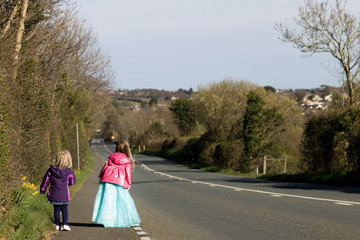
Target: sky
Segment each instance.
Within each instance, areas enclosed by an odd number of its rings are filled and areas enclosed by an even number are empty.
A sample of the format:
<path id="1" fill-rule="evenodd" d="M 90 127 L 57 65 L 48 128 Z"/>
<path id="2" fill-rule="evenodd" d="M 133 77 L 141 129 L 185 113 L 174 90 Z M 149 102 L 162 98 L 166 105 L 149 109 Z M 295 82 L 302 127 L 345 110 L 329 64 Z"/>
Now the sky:
<path id="1" fill-rule="evenodd" d="M 303 4 L 305 0 L 100 0 L 73 0 L 78 4 L 80 17 L 85 19 L 87 23 L 97 35 L 98 41 L 104 53 L 110 56 L 115 76 L 113 89 L 129 89 L 146 88 L 170 90 L 189 89 L 197 90 L 199 86 L 203 86 L 229 78 L 236 80 L 244 80 L 262 86 L 272 86 L 277 89 L 284 89 L 317 88 L 322 85 L 339 86 L 341 81 L 328 70 L 334 67 L 334 59 L 328 54 L 317 54 L 306 57 L 289 43 L 283 43 L 279 40 L 280 35 L 274 28 L 275 23 L 283 23 L 290 27 L 295 27 L 293 19 L 298 13 L 298 6 Z M 360 13 L 360 0 L 348 0 L 347 8 L 359 19 Z"/>

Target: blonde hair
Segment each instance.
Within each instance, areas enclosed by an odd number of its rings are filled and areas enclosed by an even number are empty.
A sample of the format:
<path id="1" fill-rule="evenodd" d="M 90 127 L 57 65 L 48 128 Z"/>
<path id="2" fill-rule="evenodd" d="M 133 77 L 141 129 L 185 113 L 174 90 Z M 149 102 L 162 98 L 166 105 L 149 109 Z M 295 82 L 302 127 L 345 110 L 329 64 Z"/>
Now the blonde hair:
<path id="1" fill-rule="evenodd" d="M 126 140 L 120 140 L 117 144 L 116 148 L 116 152 L 119 152 L 124 154 L 131 160 L 133 165 L 133 170 L 135 167 L 135 163 L 132 157 L 131 151 L 128 143 Z"/>
<path id="2" fill-rule="evenodd" d="M 66 150 L 62 150 L 60 151 L 59 151 L 55 159 L 55 162 L 54 166 L 61 169 L 65 167 L 72 168 L 72 158 L 70 152 Z"/>

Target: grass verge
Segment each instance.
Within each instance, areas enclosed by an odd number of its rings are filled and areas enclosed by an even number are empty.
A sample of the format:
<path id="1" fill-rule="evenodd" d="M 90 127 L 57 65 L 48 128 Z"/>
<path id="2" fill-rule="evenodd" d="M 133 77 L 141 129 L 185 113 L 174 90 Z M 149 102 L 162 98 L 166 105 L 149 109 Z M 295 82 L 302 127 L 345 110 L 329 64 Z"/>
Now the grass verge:
<path id="1" fill-rule="evenodd" d="M 2 206 L 0 210 L 0 240 L 11 239 L 17 240 L 30 239 L 49 239 L 54 232 L 55 226 L 53 216 L 53 206 L 48 203 L 45 195 L 38 194 L 38 190 L 32 183 L 26 182 L 25 176 L 23 179 L 23 184 L 13 191 L 12 198 L 12 202 L 6 206 Z M 70 192 L 72 195 L 79 190 L 89 174 L 92 170 L 94 159 L 93 155 L 89 152 L 87 161 L 83 160 L 83 167 L 80 171 L 75 169 L 76 180 L 76 184 L 70 187 Z"/>

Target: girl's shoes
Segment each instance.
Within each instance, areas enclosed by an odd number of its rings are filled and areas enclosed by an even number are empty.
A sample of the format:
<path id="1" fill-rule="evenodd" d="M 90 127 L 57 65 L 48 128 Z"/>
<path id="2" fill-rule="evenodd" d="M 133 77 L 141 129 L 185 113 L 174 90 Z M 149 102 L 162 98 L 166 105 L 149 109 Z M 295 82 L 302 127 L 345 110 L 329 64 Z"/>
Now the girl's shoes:
<path id="1" fill-rule="evenodd" d="M 61 227 L 58 225 L 57 224 L 55 230 L 57 231 L 61 230 L 62 231 L 71 231 L 70 227 L 68 226 L 70 225 L 62 225 Z"/>
<path id="2" fill-rule="evenodd" d="M 62 225 L 61 228 L 62 231 L 70 231 L 71 230 L 69 226 L 70 225 Z"/>

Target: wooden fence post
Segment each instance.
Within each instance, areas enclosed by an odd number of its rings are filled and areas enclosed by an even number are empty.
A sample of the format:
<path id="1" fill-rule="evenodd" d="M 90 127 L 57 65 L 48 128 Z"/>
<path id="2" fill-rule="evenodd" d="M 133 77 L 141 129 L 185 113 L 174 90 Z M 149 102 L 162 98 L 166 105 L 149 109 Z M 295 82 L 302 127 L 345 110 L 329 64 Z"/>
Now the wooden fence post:
<path id="1" fill-rule="evenodd" d="M 266 174 L 266 155 L 264 155 L 264 159 L 263 168 L 263 174 Z"/>

